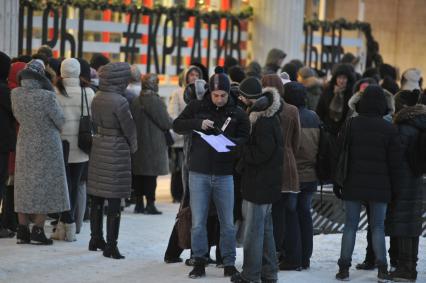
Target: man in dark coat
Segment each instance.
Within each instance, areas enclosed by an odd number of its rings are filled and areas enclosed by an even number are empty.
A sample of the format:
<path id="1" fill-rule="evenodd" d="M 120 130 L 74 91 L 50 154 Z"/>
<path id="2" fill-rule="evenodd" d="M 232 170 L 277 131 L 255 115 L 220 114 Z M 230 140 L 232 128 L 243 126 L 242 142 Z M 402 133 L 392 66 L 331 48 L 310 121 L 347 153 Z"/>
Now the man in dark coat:
<path id="1" fill-rule="evenodd" d="M 10 58 L 4 53 L 0 51 L 0 134 L 1 132 L 0 141 L 0 202 L 6 190 L 6 182 L 8 171 L 8 162 L 9 152 L 14 150 L 16 142 L 16 136 L 14 123 L 14 119 L 11 106 L 10 90 L 7 83 L 7 80 L 11 64 Z M 3 228 L 0 224 L 0 238 L 5 237 L 13 237 L 15 233 Z"/>
<path id="2" fill-rule="evenodd" d="M 422 176 L 420 172 L 412 161 L 413 154 L 418 155 L 421 150 L 418 147 L 419 134 L 426 131 L 426 106 L 417 104 L 420 92 L 402 90 L 395 97 L 397 108 L 397 112 L 394 118 L 394 122 L 397 126 L 401 137 L 403 156 L 400 166 L 399 174 L 397 176 L 386 220 L 386 233 L 391 237 L 389 253 L 391 264 L 396 264 L 396 269 L 391 275 L 395 281 L 415 281 L 417 277 L 416 267 L 418 258 L 418 253 L 419 237 L 422 231 L 422 212 L 423 199 Z"/>
<path id="3" fill-rule="evenodd" d="M 206 95 L 202 101 L 191 101 L 174 122 L 173 129 L 177 134 L 191 134 L 192 143 L 189 152 L 189 179 L 190 205 L 192 213 L 192 220 L 191 243 L 194 260 L 194 268 L 189 275 L 192 279 L 205 276 L 205 256 L 208 250 L 206 227 L 206 222 L 210 200 L 212 197 L 219 216 L 221 234 L 220 243 L 224 266 L 224 276 L 231 276 L 238 272 L 235 268 L 236 246 L 235 231 L 233 221 L 234 193 L 233 176 L 233 167 L 236 156 L 235 148 L 227 152 L 218 152 L 203 139 L 194 130 L 209 135 L 221 133 L 237 145 L 242 145 L 247 141 L 250 127 L 247 116 L 242 110 L 235 106 L 229 98 L 230 82 L 228 77 L 221 68 L 217 67 L 209 83 L 210 95 Z"/>
<path id="4" fill-rule="evenodd" d="M 241 93 L 250 107 L 249 117 L 252 128 L 248 144 L 244 146 L 238 168 L 241 172 L 242 178 L 243 215 L 245 220 L 244 243 L 244 260 L 242 273 L 232 277 L 231 281 L 240 283 L 251 282 L 277 282 L 277 273 L 278 269 L 272 222 L 272 203 L 280 197 L 282 183 L 284 147 L 283 136 L 278 113 L 281 109 L 280 95 L 276 89 L 267 87 L 262 90 L 261 84 L 258 79 L 251 77 L 243 81 L 241 85 L 244 89 Z M 263 100 L 267 101 L 266 106 L 257 108 L 257 104 L 262 104 Z"/>
<path id="5" fill-rule="evenodd" d="M 387 205 L 390 201 L 393 187 L 395 183 L 394 179 L 398 171 L 401 153 L 397 130 L 393 125 L 387 122 L 382 117 L 389 111 L 383 89 L 375 85 L 370 85 L 365 90 L 357 106 L 359 116 L 352 118 L 339 136 L 337 145 L 341 148 L 345 134 L 349 145 L 348 160 L 348 172 L 343 184 L 342 197 L 346 206 L 345 214 L 346 214 L 344 231 L 342 236 L 341 253 L 338 263 L 340 269 L 336 276 L 337 280 L 347 280 L 349 276 L 349 270 L 359 222 L 362 202 L 367 202 L 370 212 L 372 236 L 378 270 L 378 280 L 385 280 L 389 278 L 387 270 L 386 247 L 384 229 L 384 222 Z"/>

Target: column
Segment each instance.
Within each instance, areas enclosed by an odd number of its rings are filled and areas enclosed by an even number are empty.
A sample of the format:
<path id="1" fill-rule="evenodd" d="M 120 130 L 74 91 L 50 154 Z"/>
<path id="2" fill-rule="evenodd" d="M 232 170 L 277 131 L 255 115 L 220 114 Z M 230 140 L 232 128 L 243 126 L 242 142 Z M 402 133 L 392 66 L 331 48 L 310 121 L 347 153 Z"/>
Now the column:
<path id="1" fill-rule="evenodd" d="M 18 27 L 19 5 L 19 0 L 2 0 L 0 3 L 0 51 L 1 51 L 7 54 L 11 57 L 14 57 L 18 55 Z"/>
<path id="2" fill-rule="evenodd" d="M 287 55 L 285 62 L 294 59 L 303 59 L 303 49 L 304 37 L 303 33 L 304 11 L 305 0 L 256 0 L 250 2 L 254 9 L 254 16 L 250 27 L 251 33 L 250 45 L 251 55 L 248 61 L 257 60 L 263 67 L 268 51 L 273 48 L 277 48 L 282 49 Z"/>

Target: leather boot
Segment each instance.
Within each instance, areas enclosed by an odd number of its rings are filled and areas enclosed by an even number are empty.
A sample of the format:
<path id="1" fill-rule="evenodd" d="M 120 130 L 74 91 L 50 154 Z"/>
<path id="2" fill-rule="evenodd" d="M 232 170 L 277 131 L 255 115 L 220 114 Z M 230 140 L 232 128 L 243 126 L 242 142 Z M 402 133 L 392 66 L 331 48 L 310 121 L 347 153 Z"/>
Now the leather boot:
<path id="1" fill-rule="evenodd" d="M 148 201 L 145 209 L 144 213 L 150 215 L 159 215 L 163 213 L 157 209 L 153 201 Z"/>
<path id="2" fill-rule="evenodd" d="M 388 268 L 387 264 L 378 264 L 378 276 L 377 274 L 378 282 L 381 283 L 386 283 L 391 281 L 392 279 L 390 275 L 389 276 Z"/>
<path id="3" fill-rule="evenodd" d="M 33 244 L 40 245 L 51 245 L 53 244 L 53 240 L 52 239 L 48 239 L 45 234 L 44 229 L 45 228 L 41 227 L 35 225 L 32 227 L 31 236 L 30 234 L 31 241 Z"/>
<path id="4" fill-rule="evenodd" d="M 31 240 L 31 236 L 30 231 L 28 225 L 18 225 L 17 228 L 17 244 L 30 244 Z"/>
<path id="5" fill-rule="evenodd" d="M 135 206 L 134 211 L 135 214 L 139 214 L 144 213 L 145 209 L 144 203 L 144 199 L 143 196 L 137 196 L 136 198 L 136 202 Z"/>
<path id="6" fill-rule="evenodd" d="M 107 243 L 103 253 L 104 256 L 116 259 L 123 259 L 126 258 L 122 255 L 120 253 L 117 246 L 117 242 L 119 231 L 120 224 L 120 220 L 121 216 L 119 212 L 114 214 L 108 214 L 107 219 Z"/>
<path id="7" fill-rule="evenodd" d="M 194 267 L 192 271 L 190 272 L 188 276 L 193 279 L 204 277 L 206 275 L 205 271 L 205 267 L 206 263 L 205 259 L 201 258 L 194 258 Z"/>
<path id="8" fill-rule="evenodd" d="M 338 263 L 339 269 L 338 273 L 335 276 L 336 279 L 340 281 L 349 281 L 349 269 L 352 263 L 339 259 Z"/>
<path id="9" fill-rule="evenodd" d="M 91 251 L 97 251 L 98 249 L 103 251 L 105 248 L 106 243 L 103 236 L 103 209 L 102 205 L 98 205 L 100 206 L 92 207 L 91 209 L 90 218 L 91 238 L 90 240 L 88 249 Z"/>

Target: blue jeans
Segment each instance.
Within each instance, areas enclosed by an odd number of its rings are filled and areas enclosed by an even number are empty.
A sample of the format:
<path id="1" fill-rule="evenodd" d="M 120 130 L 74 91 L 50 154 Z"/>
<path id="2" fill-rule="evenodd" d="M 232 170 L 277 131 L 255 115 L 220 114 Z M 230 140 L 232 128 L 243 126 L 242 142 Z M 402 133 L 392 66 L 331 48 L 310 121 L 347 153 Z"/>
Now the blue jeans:
<path id="1" fill-rule="evenodd" d="M 299 193 L 282 193 L 282 198 L 285 203 L 285 223 L 284 232 L 285 230 L 284 239 L 284 261 L 287 263 L 298 266 L 301 266 L 302 262 L 302 250 L 301 235 L 299 221 L 297 206 L 298 202 L 298 197 Z"/>
<path id="2" fill-rule="evenodd" d="M 345 223 L 341 246 L 341 255 L 338 264 L 342 267 L 349 267 L 351 264 L 352 256 L 355 244 L 357 230 L 360 218 L 361 208 L 361 201 L 345 201 Z M 373 249 L 376 256 L 376 262 L 378 266 L 387 265 L 386 252 L 386 247 L 384 229 L 384 222 L 386 214 L 387 204 L 379 202 L 367 202 L 370 210 L 370 222 L 372 235 Z"/>
<path id="3" fill-rule="evenodd" d="M 308 266 L 310 259 L 312 255 L 313 247 L 313 224 L 311 211 L 313 192 L 303 190 L 303 185 L 301 184 L 302 189 L 298 196 L 297 209 L 299 220 L 300 231 L 301 237 L 302 266 Z"/>
<path id="4" fill-rule="evenodd" d="M 190 171 L 189 176 L 190 204 L 192 215 L 191 246 L 194 258 L 201 258 L 208 259 L 204 256 L 208 253 L 208 245 L 206 224 L 209 211 L 210 199 L 212 198 L 216 207 L 220 224 L 220 248 L 223 260 L 224 266 L 232 266 L 235 264 L 236 252 L 236 238 L 233 220 L 234 198 L 233 175 L 208 175 Z"/>
<path id="5" fill-rule="evenodd" d="M 242 207 L 243 216 L 245 221 L 244 242 L 244 259 L 242 275 L 243 278 L 251 282 L 261 282 L 261 279 L 266 280 L 277 280 L 277 274 L 278 270 L 276 253 L 273 232 L 272 217 L 271 213 L 272 209 L 272 204 L 264 204 L 262 205 L 243 200 Z"/>

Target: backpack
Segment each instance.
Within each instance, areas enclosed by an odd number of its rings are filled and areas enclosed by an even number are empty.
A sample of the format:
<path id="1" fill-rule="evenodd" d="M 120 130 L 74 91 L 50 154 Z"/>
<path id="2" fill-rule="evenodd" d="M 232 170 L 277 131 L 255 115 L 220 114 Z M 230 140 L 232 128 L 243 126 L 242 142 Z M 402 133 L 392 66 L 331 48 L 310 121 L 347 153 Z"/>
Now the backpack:
<path id="1" fill-rule="evenodd" d="M 412 171 L 415 176 L 421 176 L 422 174 L 426 174 L 426 131 L 424 130 L 419 130 L 419 132 L 417 138 L 411 146 L 409 146 L 409 157 L 408 159 L 410 167 Z"/>

